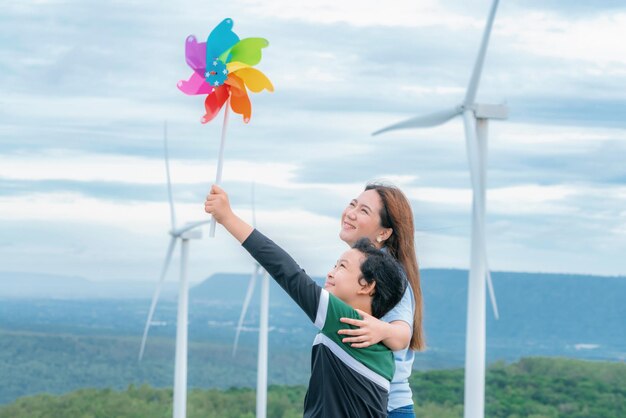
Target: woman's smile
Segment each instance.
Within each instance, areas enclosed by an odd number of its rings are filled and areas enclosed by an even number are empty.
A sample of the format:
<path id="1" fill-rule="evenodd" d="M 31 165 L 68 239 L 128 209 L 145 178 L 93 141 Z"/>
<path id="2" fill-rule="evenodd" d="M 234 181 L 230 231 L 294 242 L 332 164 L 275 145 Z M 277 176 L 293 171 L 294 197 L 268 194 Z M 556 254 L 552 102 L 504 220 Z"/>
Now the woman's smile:
<path id="1" fill-rule="evenodd" d="M 343 229 L 349 230 L 352 229 L 356 229 L 356 226 L 353 225 L 349 223 L 344 220 L 343 225 Z"/>

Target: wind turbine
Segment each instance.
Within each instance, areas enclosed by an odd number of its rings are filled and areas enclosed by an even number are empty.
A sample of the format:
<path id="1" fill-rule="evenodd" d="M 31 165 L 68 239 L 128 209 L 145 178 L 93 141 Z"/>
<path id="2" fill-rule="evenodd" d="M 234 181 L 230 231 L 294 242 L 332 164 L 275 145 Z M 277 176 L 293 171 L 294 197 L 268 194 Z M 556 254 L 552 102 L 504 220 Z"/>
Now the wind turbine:
<path id="1" fill-rule="evenodd" d="M 397 129 L 420 128 L 438 126 L 457 116 L 463 116 L 464 126 L 473 193 L 471 262 L 469 275 L 465 373 L 464 418 L 484 418 L 485 374 L 486 336 L 486 295 L 485 282 L 488 286 L 495 315 L 498 319 L 498 312 L 486 255 L 485 220 L 485 202 L 487 151 L 487 131 L 489 119 L 506 119 L 509 111 L 505 105 L 494 105 L 478 104 L 475 100 L 491 31 L 499 0 L 493 0 L 474 67 L 463 102 L 456 107 L 409 119 L 374 132 L 374 135 Z"/>
<path id="2" fill-rule="evenodd" d="M 255 261 L 255 265 L 252 273 L 244 300 L 243 308 L 238 321 L 233 349 L 233 357 L 237 350 L 240 333 L 242 329 L 244 319 L 252 297 L 258 275 L 262 270 L 260 316 L 257 368 L 256 418 L 266 418 L 267 408 L 267 375 L 268 353 L 268 334 L 269 304 L 269 277 L 267 272 L 262 269 L 258 262 Z M 254 182 L 252 188 L 252 219 L 253 227 L 256 227 L 255 199 L 254 198 Z"/>
<path id="3" fill-rule="evenodd" d="M 189 240 L 202 238 L 202 232 L 199 228 L 203 225 L 209 223 L 211 219 L 186 224 L 180 228 L 176 228 L 176 220 L 172 194 L 167 141 L 167 123 L 164 122 L 164 145 L 165 163 L 171 220 L 170 241 L 161 272 L 160 278 L 155 289 L 144 331 L 139 354 L 139 361 L 141 361 L 144 353 L 148 333 L 161 290 L 177 241 L 180 239 L 181 245 L 180 275 L 178 305 L 176 339 L 173 418 L 186 418 L 187 381 L 188 305 L 188 292 L 187 269 L 189 245 Z"/>

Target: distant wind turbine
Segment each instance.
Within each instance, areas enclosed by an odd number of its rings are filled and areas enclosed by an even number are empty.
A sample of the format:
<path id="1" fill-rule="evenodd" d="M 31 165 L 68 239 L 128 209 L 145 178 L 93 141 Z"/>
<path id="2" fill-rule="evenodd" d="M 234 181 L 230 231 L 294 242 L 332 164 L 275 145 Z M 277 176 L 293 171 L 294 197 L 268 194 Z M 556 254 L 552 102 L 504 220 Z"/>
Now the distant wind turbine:
<path id="1" fill-rule="evenodd" d="M 179 292 L 176 335 L 174 398 L 173 418 L 186 418 L 187 380 L 187 357 L 188 351 L 187 347 L 188 339 L 188 292 L 187 269 L 189 245 L 189 239 L 202 239 L 202 232 L 199 228 L 203 225 L 209 223 L 211 219 L 187 224 L 179 228 L 176 227 L 176 222 L 170 175 L 167 136 L 167 123 L 164 123 L 164 145 L 165 163 L 171 220 L 170 241 L 161 272 L 160 278 L 155 289 L 144 331 L 139 354 L 139 361 L 141 361 L 144 353 L 148 333 L 166 274 L 176 245 L 177 240 L 181 239 L 181 258 Z"/>
<path id="2" fill-rule="evenodd" d="M 233 357 L 237 350 L 240 333 L 243 326 L 243 322 L 253 295 L 256 282 L 258 275 L 262 270 L 260 317 L 257 368 L 256 418 L 266 418 L 267 408 L 267 375 L 268 353 L 268 338 L 269 298 L 269 277 L 267 272 L 263 270 L 256 260 L 255 265 L 252 273 L 244 300 L 243 308 L 238 321 L 233 349 Z M 256 219 L 254 191 L 254 182 L 252 188 L 252 219 L 253 227 L 256 228 Z"/>
<path id="3" fill-rule="evenodd" d="M 484 418 L 485 374 L 486 338 L 485 282 L 488 286 L 495 317 L 499 317 L 486 255 L 485 218 L 485 202 L 487 151 L 487 131 L 489 119 L 506 119 L 509 111 L 505 105 L 494 105 L 478 104 L 475 100 L 491 31 L 499 0 L 494 0 L 486 24 L 478 54 L 463 102 L 455 107 L 406 120 L 374 132 L 374 135 L 399 129 L 432 127 L 440 125 L 457 116 L 463 117 L 473 193 L 471 263 L 469 276 L 466 342 L 464 418 Z"/>

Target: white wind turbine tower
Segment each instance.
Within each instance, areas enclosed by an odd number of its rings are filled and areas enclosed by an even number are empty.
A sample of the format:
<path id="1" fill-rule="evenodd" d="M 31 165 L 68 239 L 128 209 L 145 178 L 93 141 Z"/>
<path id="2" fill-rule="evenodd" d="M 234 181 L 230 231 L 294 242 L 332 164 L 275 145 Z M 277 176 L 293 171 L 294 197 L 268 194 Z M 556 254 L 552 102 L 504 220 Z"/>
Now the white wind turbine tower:
<path id="1" fill-rule="evenodd" d="M 487 128 L 489 119 L 507 119 L 508 109 L 503 105 L 488 105 L 476 103 L 476 95 L 491 31 L 499 0 L 493 0 L 476 60 L 466 93 L 464 101 L 454 108 L 408 119 L 375 132 L 374 135 L 397 129 L 432 127 L 443 124 L 454 117 L 462 115 L 464 123 L 466 141 L 473 193 L 471 261 L 468 288 L 468 302 L 466 344 L 464 418 L 484 418 L 486 334 L 486 295 L 485 282 L 488 286 L 496 319 L 498 314 L 492 282 L 487 263 L 485 229 L 485 202 L 487 151 Z"/>
<path id="2" fill-rule="evenodd" d="M 233 349 L 233 356 L 235 355 L 238 345 L 239 338 L 245 316 L 254 292 L 256 281 L 259 274 L 262 270 L 260 317 L 257 368 L 256 414 L 256 418 L 266 418 L 267 408 L 267 376 L 268 354 L 268 342 L 269 296 L 269 277 L 267 272 L 263 270 L 256 260 L 255 265 L 247 290 L 244 300 L 243 308 L 238 321 Z M 256 228 L 256 220 L 254 190 L 254 183 L 252 186 L 252 219 L 253 227 Z"/>
<path id="3" fill-rule="evenodd" d="M 161 290 L 177 241 L 181 239 L 181 260 L 176 336 L 174 396 L 173 418 L 186 418 L 187 385 L 187 358 L 188 351 L 187 347 L 188 339 L 187 333 L 188 329 L 188 292 L 187 269 L 189 245 L 189 240 L 202 238 L 201 226 L 210 222 L 210 219 L 186 224 L 180 228 L 176 228 L 176 219 L 171 187 L 167 141 L 167 123 L 164 123 L 164 142 L 165 162 L 171 220 L 171 229 L 168 233 L 171 237 L 159 280 L 155 289 L 144 331 L 139 354 L 139 362 L 143 356 L 148 333 Z"/>

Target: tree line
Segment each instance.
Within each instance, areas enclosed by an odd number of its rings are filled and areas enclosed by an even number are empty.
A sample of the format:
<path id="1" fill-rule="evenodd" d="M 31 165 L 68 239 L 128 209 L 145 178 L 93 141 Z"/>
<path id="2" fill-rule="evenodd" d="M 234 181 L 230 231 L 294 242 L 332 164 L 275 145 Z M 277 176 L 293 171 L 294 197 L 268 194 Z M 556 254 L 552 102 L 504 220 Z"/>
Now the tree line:
<path id="1" fill-rule="evenodd" d="M 487 372 L 486 399 L 486 417 L 520 418 L 524 417 L 541 418 L 563 417 L 574 418 L 610 418 L 626 416 L 626 364 L 553 358 L 526 358 L 511 364 L 497 363 L 490 366 Z M 21 398 L 10 404 L 0 407 L 0 418 L 146 418 L 169 418 L 172 414 L 172 390 L 142 385 L 130 385 L 124 390 L 102 389 L 82 389 L 58 396 L 43 394 Z M 415 372 L 410 381 L 414 395 L 417 417 L 443 418 L 463 417 L 463 369 Z M 188 418 L 253 418 L 255 414 L 255 391 L 250 388 L 232 388 L 228 389 L 191 389 L 188 393 Z M 268 418 L 301 418 L 305 387 L 273 385 L 268 390 Z"/>

